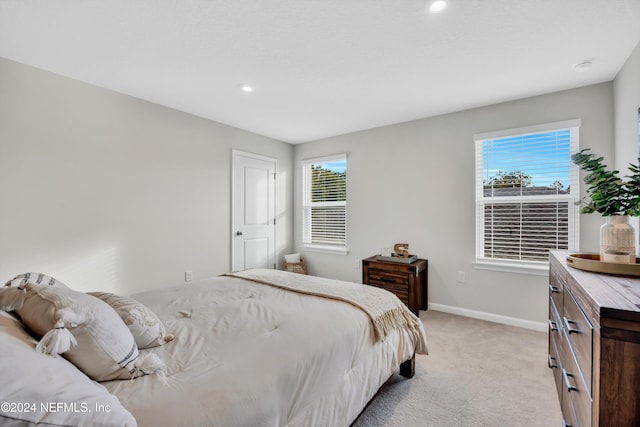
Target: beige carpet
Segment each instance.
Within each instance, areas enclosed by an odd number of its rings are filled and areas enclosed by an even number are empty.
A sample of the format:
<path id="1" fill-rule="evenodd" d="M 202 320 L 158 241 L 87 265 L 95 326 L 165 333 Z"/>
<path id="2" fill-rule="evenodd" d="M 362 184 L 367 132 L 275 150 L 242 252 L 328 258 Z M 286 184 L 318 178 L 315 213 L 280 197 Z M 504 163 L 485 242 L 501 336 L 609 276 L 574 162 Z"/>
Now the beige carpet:
<path id="1" fill-rule="evenodd" d="M 505 426 L 543 427 L 562 426 L 562 419 L 552 373 L 547 366 L 547 334 L 505 325 L 457 316 L 431 310 L 420 314 L 427 333 L 430 355 L 416 355 L 416 375 L 411 379 L 406 379 L 396 374 L 383 387 L 352 427 L 415 427 L 480 426 L 494 427 Z"/>

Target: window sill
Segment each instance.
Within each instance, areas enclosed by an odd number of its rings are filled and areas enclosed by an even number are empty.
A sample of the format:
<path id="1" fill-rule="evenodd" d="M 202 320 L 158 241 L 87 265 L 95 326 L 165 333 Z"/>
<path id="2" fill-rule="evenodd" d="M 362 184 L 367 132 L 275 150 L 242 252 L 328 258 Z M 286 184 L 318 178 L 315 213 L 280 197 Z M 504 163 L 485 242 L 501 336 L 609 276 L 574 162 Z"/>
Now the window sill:
<path id="1" fill-rule="evenodd" d="M 547 264 L 542 263 L 538 264 L 518 262 L 478 260 L 472 263 L 472 264 L 475 269 L 496 271 L 503 272 L 534 275 L 541 276 L 548 276 L 549 269 Z"/>
<path id="2" fill-rule="evenodd" d="M 306 251 L 311 252 L 326 253 L 340 255 L 348 255 L 348 249 L 345 247 L 337 247 L 321 245 L 304 244 L 300 246 L 300 249 Z"/>

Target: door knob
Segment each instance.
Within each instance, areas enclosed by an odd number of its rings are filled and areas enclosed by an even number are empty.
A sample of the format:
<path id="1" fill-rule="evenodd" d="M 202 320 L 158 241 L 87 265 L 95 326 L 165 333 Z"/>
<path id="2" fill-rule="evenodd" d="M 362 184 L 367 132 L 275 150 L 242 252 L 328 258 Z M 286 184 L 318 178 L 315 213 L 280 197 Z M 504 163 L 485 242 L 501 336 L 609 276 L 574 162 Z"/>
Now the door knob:
<path id="1" fill-rule="evenodd" d="M 242 231 L 238 231 L 234 234 L 237 236 L 241 236 L 243 235 Z"/>

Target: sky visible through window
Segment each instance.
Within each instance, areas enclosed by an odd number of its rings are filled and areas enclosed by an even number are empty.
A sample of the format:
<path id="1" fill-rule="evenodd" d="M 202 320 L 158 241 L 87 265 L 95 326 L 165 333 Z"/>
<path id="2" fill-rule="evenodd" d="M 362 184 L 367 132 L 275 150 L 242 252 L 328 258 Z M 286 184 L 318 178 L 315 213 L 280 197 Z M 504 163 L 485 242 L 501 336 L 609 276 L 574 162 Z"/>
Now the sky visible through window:
<path id="1" fill-rule="evenodd" d="M 570 169 L 572 163 L 570 157 L 570 129 L 563 130 L 487 140 L 483 144 L 483 178 L 486 184 L 501 172 L 520 172 L 531 178 L 530 187 L 554 187 L 556 182 L 560 182 L 565 190 L 570 187 Z"/>
<path id="2" fill-rule="evenodd" d="M 323 168 L 337 173 L 344 173 L 346 170 L 346 162 L 345 160 L 341 160 L 339 161 L 322 162 L 321 165 Z"/>

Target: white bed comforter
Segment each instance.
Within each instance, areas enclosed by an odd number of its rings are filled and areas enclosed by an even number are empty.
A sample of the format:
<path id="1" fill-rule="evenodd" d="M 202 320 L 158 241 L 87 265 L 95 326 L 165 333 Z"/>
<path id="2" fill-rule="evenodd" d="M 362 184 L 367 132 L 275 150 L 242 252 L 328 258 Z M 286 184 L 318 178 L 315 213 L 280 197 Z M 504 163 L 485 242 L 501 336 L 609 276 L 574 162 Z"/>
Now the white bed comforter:
<path id="1" fill-rule="evenodd" d="M 373 342 L 369 317 L 361 310 L 348 303 L 289 291 L 233 277 L 217 277 L 173 288 L 133 295 L 157 314 L 176 339 L 162 346 L 140 352 L 155 352 L 166 364 L 167 384 L 162 384 L 154 374 L 129 381 L 115 381 L 103 383 L 137 419 L 139 426 L 219 426 L 223 427 L 276 426 L 348 426 L 358 415 L 377 390 L 397 369 L 401 362 L 411 357 L 417 346 L 415 331 L 394 330 L 383 341 Z"/>

